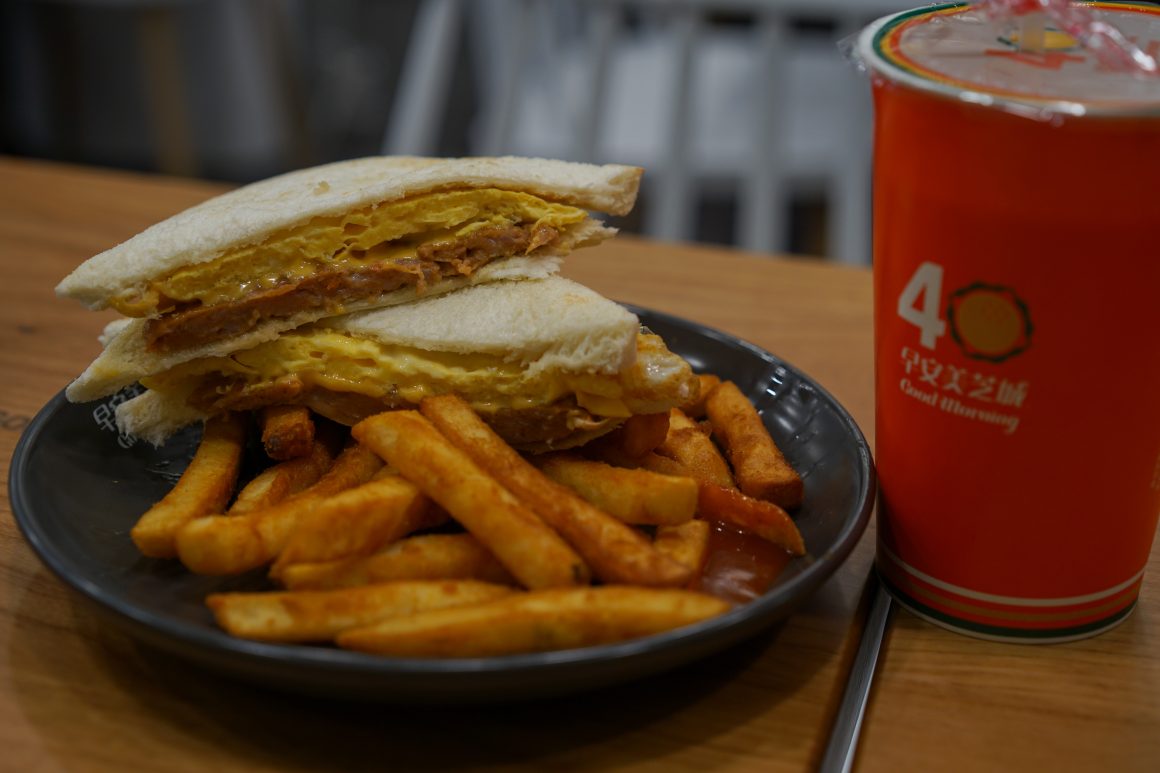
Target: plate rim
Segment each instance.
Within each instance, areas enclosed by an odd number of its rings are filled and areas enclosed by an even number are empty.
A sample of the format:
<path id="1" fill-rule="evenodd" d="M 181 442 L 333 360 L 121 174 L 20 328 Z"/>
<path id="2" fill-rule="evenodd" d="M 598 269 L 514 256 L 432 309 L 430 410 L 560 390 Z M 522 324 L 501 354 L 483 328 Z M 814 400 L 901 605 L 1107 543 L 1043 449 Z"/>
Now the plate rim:
<path id="1" fill-rule="evenodd" d="M 41 562 L 68 587 L 105 611 L 170 642 L 174 646 L 204 648 L 203 660 L 215 655 L 255 660 L 282 666 L 303 666 L 338 674 L 435 678 L 466 674 L 523 675 L 600 663 L 627 661 L 647 655 L 667 652 L 682 646 L 693 648 L 709 645 L 718 637 L 742 628 L 762 629 L 782 618 L 772 612 L 801 603 L 838 570 L 862 537 L 873 509 L 877 486 L 875 465 L 865 436 L 847 409 L 813 378 L 795 366 L 756 344 L 702 323 L 628 303 L 621 304 L 648 325 L 649 317 L 732 347 L 739 347 L 773 368 L 783 368 L 824 399 L 854 441 L 859 463 L 859 486 L 855 506 L 824 553 L 808 556 L 813 560 L 802 571 L 753 600 L 737 606 L 725 614 L 667 632 L 615 643 L 556 651 L 481 658 L 405 658 L 374 655 L 320 646 L 259 642 L 232 637 L 220 629 L 208 629 L 195 622 L 169 618 L 129 602 L 85 576 L 77 576 L 42 529 L 23 482 L 36 443 L 58 411 L 68 404 L 62 389 L 41 408 L 19 438 L 10 461 L 8 481 L 10 508 L 20 533 Z"/>

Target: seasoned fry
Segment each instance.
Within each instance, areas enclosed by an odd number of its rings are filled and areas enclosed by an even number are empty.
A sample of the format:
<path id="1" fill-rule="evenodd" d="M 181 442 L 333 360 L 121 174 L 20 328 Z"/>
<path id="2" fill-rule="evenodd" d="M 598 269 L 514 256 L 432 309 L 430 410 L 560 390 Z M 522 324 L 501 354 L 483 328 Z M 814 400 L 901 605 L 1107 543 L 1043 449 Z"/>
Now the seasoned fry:
<path id="1" fill-rule="evenodd" d="M 177 534 L 177 554 L 186 567 L 197 573 L 214 575 L 237 574 L 262 565 L 274 559 L 284 546 L 299 518 L 327 497 L 366 482 L 382 467 L 382 460 L 370 450 L 355 444 L 347 447 L 316 483 L 298 494 L 271 507 L 239 515 L 203 517 L 190 521 Z"/>
<path id="2" fill-rule="evenodd" d="M 395 411 L 375 415 L 355 425 L 351 432 L 358 441 L 375 451 L 429 497 L 439 503 L 460 523 L 480 540 L 521 583 L 530 588 L 555 587 L 587 583 L 589 576 L 588 569 L 581 558 L 550 528 L 474 462 L 470 457 L 437 431 L 428 420 L 415 411 Z"/>
<path id="3" fill-rule="evenodd" d="M 486 657 L 591 646 L 650 635 L 698 622 L 723 613 L 731 607 L 727 602 L 698 592 L 679 589 L 661 589 L 611 585 L 602 587 L 544 590 L 516 594 L 481 604 L 433 611 L 385 620 L 372 626 L 345 631 L 336 638 L 341 647 L 396 656 L 455 657 Z"/>
<path id="4" fill-rule="evenodd" d="M 696 423 L 678 409 L 673 409 L 670 414 L 670 429 L 665 441 L 657 450 L 657 454 L 677 461 L 687 470 L 687 474 L 700 481 L 705 481 L 728 488 L 736 488 L 727 463 L 711 440 Z"/>
<path id="5" fill-rule="evenodd" d="M 634 415 L 628 418 L 618 431 L 618 436 L 622 449 L 628 456 L 636 458 L 654 450 L 663 443 L 667 435 L 669 426 L 669 413 L 664 413 Z"/>
<path id="6" fill-rule="evenodd" d="M 718 385 L 721 381 L 719 377 L 713 374 L 698 374 L 697 378 L 699 382 L 699 391 L 696 399 L 679 407 L 689 418 L 698 419 L 705 417 L 705 401 L 710 391 Z"/>
<path id="7" fill-rule="evenodd" d="M 144 555 L 159 558 L 173 557 L 176 553 L 175 538 L 181 528 L 198 517 L 223 510 L 236 485 L 245 436 L 246 420 L 242 414 L 227 414 L 207 420 L 195 455 L 177 483 L 164 498 L 143 514 L 131 531 L 131 539 Z"/>
<path id="8" fill-rule="evenodd" d="M 707 521 L 696 519 L 679 525 L 658 527 L 653 544 L 658 550 L 694 570 L 695 574 L 699 574 L 703 567 L 708 553 L 709 539 L 711 527 Z"/>
<path id="9" fill-rule="evenodd" d="M 309 409 L 303 406 L 285 405 L 264 407 L 260 415 L 262 442 L 267 454 L 271 459 L 283 461 L 309 455 L 314 444 L 315 428 Z"/>
<path id="10" fill-rule="evenodd" d="M 755 408 L 732 381 L 724 381 L 711 391 L 706 400 L 706 408 L 715 436 L 719 438 L 725 448 L 731 462 L 738 486 L 744 494 L 791 509 L 801 505 L 803 497 L 803 481 L 776 446 Z"/>
<path id="11" fill-rule="evenodd" d="M 212 420 L 179 486 L 140 519 L 132 537 L 146 555 L 175 555 L 197 574 L 238 574 L 273 561 L 269 574 L 288 590 L 256 593 L 213 593 L 205 599 L 219 625 L 231 635 L 260 641 L 336 643 L 347 649 L 403 657 L 489 657 L 591 646 L 651 635 L 727 613 L 731 606 L 714 582 L 725 570 L 706 566 L 714 521 L 767 540 L 775 556 L 804 555 L 806 547 L 797 526 L 778 502 L 801 502 L 802 484 L 763 426 L 761 418 L 733 383 L 701 375 L 702 400 L 664 414 L 633 416 L 617 431 L 577 451 L 526 458 L 501 439 L 464 400 L 454 395 L 425 398 L 418 410 L 385 411 L 353 426 L 348 447 L 335 458 L 339 425 L 314 421 L 306 410 L 265 410 L 260 419 L 268 455 L 283 454 L 309 432 L 309 452 L 272 465 L 249 481 L 222 516 L 235 482 L 246 435 L 241 417 Z M 455 518 L 466 533 L 416 534 Z M 761 552 L 747 537 L 746 551 Z M 712 440 L 719 439 L 732 466 Z"/>
<path id="12" fill-rule="evenodd" d="M 442 433 L 560 534 L 576 549 L 598 577 L 604 581 L 653 586 L 684 584 L 690 574 L 686 568 L 660 555 L 642 534 L 589 504 L 570 490 L 550 480 L 494 433 L 463 400 L 453 395 L 424 398 L 420 410 Z M 664 506 L 673 511 L 684 505 L 670 495 Z M 691 517 L 696 504 L 695 485 L 688 506 L 687 517 Z"/>
<path id="13" fill-rule="evenodd" d="M 649 452 L 638 458 L 630 457 L 617 447 L 612 447 L 598 443 L 593 444 L 597 461 L 602 461 L 615 467 L 627 469 L 642 469 L 666 475 L 681 477 L 693 477 L 690 470 L 678 461 L 660 455 L 654 452 Z"/>
<path id="14" fill-rule="evenodd" d="M 675 477 L 642 469 L 627 469 L 615 467 L 601 462 L 585 460 L 570 454 L 555 454 L 539 460 L 540 470 L 549 478 L 571 489 L 593 505 L 627 523 L 641 525 L 674 525 L 692 520 L 696 510 L 698 494 L 697 482 L 690 477 Z"/>
<path id="15" fill-rule="evenodd" d="M 278 577 L 287 566 L 294 563 L 317 562 L 371 554 L 381 547 L 418 530 L 439 525 L 447 516 L 441 511 L 435 513 L 428 499 L 411 483 L 396 475 L 388 475 L 347 490 L 319 502 L 299 518 L 285 545 L 271 569 L 271 576 Z"/>
<path id="16" fill-rule="evenodd" d="M 328 641 L 344 630 L 366 626 L 393 617 L 490 601 L 514 593 L 513 588 L 470 580 L 441 580 L 386 583 L 338 590 L 211 594 L 206 600 L 219 625 L 232 635 L 248 639 L 289 642 Z"/>
<path id="17" fill-rule="evenodd" d="M 304 563 L 287 566 L 280 577 L 289 589 L 330 589 L 399 580 L 472 579 L 504 585 L 516 585 L 516 581 L 491 552 L 469 533 L 412 536 L 394 543 L 374 555 L 316 563 Z"/>
<path id="18" fill-rule="evenodd" d="M 265 469 L 243 487 L 228 510 L 228 514 L 235 515 L 267 508 L 305 489 L 316 482 L 331 464 L 333 456 L 327 443 L 316 439 L 310 453 L 304 456 L 275 464 Z"/>
<path id="19" fill-rule="evenodd" d="M 700 517 L 721 521 L 757 535 L 784 548 L 793 555 L 799 556 L 805 554 L 804 542 L 796 525 L 784 510 L 776 504 L 752 498 L 738 491 L 705 483 L 700 486 L 699 511 Z"/>

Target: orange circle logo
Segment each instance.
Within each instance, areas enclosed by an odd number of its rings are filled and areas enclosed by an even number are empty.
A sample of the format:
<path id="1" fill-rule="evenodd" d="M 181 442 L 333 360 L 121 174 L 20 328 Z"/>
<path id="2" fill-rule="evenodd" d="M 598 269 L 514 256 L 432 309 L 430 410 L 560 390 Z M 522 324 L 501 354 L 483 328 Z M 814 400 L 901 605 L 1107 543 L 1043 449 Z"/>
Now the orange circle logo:
<path id="1" fill-rule="evenodd" d="M 1031 344 L 1032 325 L 1028 308 L 1011 288 L 980 283 L 975 283 L 951 293 L 947 316 L 953 339 L 968 357 L 994 362 L 1001 362 L 1026 350 Z"/>

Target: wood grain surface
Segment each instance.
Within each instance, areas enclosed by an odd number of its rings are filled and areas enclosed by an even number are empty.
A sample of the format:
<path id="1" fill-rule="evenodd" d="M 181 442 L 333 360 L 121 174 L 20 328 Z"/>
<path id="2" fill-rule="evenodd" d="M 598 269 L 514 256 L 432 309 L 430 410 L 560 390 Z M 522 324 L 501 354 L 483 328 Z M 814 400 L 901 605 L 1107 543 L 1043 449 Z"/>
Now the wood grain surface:
<path id="1" fill-rule="evenodd" d="M 355 770 L 807 770 L 817 764 L 844 681 L 854 616 L 870 561 L 869 541 L 789 622 L 744 645 L 673 673 L 587 695 L 533 704 L 482 708 L 418 709 L 324 701 L 283 694 L 218 677 L 133 642 L 92 616 L 38 561 L 17 533 L 4 496 L 0 524 L 0 769 L 17 771 L 236 770 L 242 771 Z M 20 431 L 34 413 L 98 352 L 96 336 L 111 314 L 90 312 L 53 296 L 53 286 L 77 263 L 221 189 L 207 184 L 14 160 L 0 160 L 0 454 L 5 470 Z M 827 385 L 867 428 L 871 415 L 869 273 L 813 264 L 744 256 L 720 250 L 662 246 L 625 238 L 569 259 L 568 274 L 612 297 L 674 313 L 727 330 L 779 353 Z"/>

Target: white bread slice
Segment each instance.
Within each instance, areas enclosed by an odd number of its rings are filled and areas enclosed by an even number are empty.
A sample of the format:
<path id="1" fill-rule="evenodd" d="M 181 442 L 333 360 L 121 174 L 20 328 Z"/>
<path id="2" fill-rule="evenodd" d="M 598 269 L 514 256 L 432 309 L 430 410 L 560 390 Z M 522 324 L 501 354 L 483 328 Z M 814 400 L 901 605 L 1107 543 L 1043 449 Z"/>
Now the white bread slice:
<path id="1" fill-rule="evenodd" d="M 73 402 L 87 402 L 113 393 L 145 377 L 162 372 L 182 363 L 205 357 L 228 355 L 275 338 L 284 331 L 318 319 L 316 314 L 302 313 L 284 321 L 274 320 L 253 329 L 241 336 L 216 342 L 197 348 L 162 354 L 152 353 L 146 349 L 146 321 L 142 319 L 116 320 L 107 326 L 102 338 L 105 348 L 83 373 L 66 388 L 66 398 Z M 469 286 L 506 280 L 541 279 L 557 273 L 560 262 L 560 257 L 528 257 L 518 256 L 488 263 L 470 276 L 443 280 L 428 287 L 424 298 L 432 298 Z M 414 288 L 408 287 L 375 299 L 374 305 L 391 307 L 415 301 L 416 295 Z"/>
<path id="2" fill-rule="evenodd" d="M 116 407 L 116 420 L 120 430 L 150 443 L 155 446 L 160 446 L 172 435 L 184 427 L 205 420 L 206 415 L 186 404 L 184 395 L 162 393 L 152 390 L 148 390 Z"/>
<path id="3" fill-rule="evenodd" d="M 530 374 L 543 370 L 614 374 L 634 363 L 639 320 L 624 308 L 577 283 L 555 276 L 540 280 L 492 282 L 405 304 L 324 320 L 290 335 L 308 335 L 311 329 L 341 330 L 360 337 L 437 352 L 476 352 L 502 355 L 508 360 L 521 362 Z M 158 445 L 179 428 L 206 417 L 185 405 L 185 394 L 165 394 L 151 389 L 117 407 L 117 423 L 122 430 Z"/>
<path id="4" fill-rule="evenodd" d="M 528 192 L 548 200 L 612 214 L 626 214 L 634 205 L 642 170 L 633 166 L 581 164 L 561 161 L 510 157 L 447 159 L 404 157 L 369 157 L 303 169 L 248 185 L 207 201 L 156 224 L 123 243 L 87 260 L 57 286 L 58 295 L 72 298 L 94 309 L 105 308 L 109 297 L 181 267 L 213 260 L 229 248 L 256 244 L 277 231 L 304 223 L 315 217 L 339 214 L 358 208 L 432 191 L 492 187 Z"/>
<path id="5" fill-rule="evenodd" d="M 388 345 L 395 344 L 431 351 L 501 355 L 507 361 L 520 363 L 531 372 L 548 371 L 616 373 L 633 363 L 639 320 L 624 308 L 584 286 L 556 275 L 539 281 L 511 281 L 482 284 L 436 298 L 429 298 L 406 304 L 321 320 L 313 327 L 343 331 Z"/>

